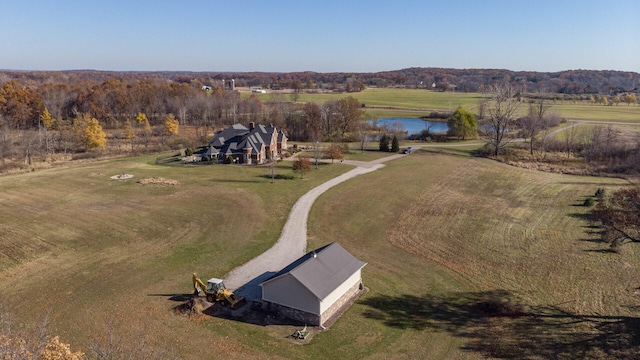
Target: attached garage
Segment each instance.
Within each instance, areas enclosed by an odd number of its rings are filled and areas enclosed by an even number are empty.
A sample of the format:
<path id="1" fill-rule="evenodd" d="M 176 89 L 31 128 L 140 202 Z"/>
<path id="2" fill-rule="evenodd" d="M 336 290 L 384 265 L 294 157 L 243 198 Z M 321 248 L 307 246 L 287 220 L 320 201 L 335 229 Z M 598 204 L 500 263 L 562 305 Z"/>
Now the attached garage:
<path id="1" fill-rule="evenodd" d="M 334 242 L 306 254 L 289 265 L 261 284 L 262 292 L 262 307 L 269 312 L 273 312 L 310 325 L 319 326 L 325 324 L 328 319 L 335 315 L 363 289 L 361 269 L 367 264 L 357 259 L 338 244 Z"/>

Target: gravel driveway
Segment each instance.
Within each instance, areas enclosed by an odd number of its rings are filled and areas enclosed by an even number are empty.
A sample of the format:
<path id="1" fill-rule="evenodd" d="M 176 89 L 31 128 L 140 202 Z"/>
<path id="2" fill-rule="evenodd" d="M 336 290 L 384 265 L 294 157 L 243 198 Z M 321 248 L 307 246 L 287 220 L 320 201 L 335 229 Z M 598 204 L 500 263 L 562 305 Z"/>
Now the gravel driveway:
<path id="1" fill-rule="evenodd" d="M 245 296 L 248 302 L 261 297 L 261 291 L 259 284 L 306 253 L 307 241 L 307 223 L 308 215 L 313 204 L 320 195 L 332 187 L 356 176 L 374 171 L 384 166 L 383 162 L 407 155 L 397 154 L 370 162 L 344 161 L 344 163 L 356 166 L 356 168 L 324 183 L 314 188 L 300 198 L 293 207 L 279 239 L 274 246 L 262 254 L 243 265 L 234 269 L 224 277 L 227 287 L 233 290 L 239 295 Z"/>

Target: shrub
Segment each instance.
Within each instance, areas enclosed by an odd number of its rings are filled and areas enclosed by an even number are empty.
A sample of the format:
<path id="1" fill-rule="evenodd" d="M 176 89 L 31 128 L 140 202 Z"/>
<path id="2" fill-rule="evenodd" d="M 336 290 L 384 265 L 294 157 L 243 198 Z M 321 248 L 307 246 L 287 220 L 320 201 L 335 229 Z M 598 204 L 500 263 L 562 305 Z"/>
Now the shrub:
<path id="1" fill-rule="evenodd" d="M 605 193 L 605 189 L 603 188 L 598 188 L 595 193 L 594 196 L 598 199 L 602 199 L 604 197 Z"/>
<path id="2" fill-rule="evenodd" d="M 592 197 L 588 197 L 584 200 L 583 205 L 583 206 L 587 207 L 591 207 L 595 205 L 595 199 Z"/>
<path id="3" fill-rule="evenodd" d="M 185 151 L 185 156 L 189 156 L 193 155 L 193 150 L 192 150 L 189 148 L 188 147 Z"/>

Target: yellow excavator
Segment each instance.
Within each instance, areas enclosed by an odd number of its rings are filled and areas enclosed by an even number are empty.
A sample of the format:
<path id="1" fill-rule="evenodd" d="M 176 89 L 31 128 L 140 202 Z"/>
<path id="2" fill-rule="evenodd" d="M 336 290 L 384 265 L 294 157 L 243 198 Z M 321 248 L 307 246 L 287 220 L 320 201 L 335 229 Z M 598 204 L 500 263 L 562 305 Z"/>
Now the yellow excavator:
<path id="1" fill-rule="evenodd" d="M 236 296 L 232 291 L 226 288 L 222 279 L 213 278 L 209 279 L 206 285 L 198 278 L 196 273 L 193 273 L 193 277 L 194 295 L 197 296 L 202 292 L 206 295 L 207 301 L 212 302 L 218 302 L 223 306 L 229 304 L 232 309 L 243 305 L 245 301 L 245 298 L 240 296 Z"/>

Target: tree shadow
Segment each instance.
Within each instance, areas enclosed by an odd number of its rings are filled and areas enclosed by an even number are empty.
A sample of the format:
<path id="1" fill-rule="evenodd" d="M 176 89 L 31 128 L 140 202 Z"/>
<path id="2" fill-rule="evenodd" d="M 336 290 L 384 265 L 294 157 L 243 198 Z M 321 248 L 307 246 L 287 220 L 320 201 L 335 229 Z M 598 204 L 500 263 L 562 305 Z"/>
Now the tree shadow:
<path id="1" fill-rule="evenodd" d="M 296 176 L 289 174 L 276 174 L 272 177 L 271 175 L 267 174 L 263 175 L 258 175 L 258 177 L 259 177 L 271 180 L 271 179 L 276 180 L 293 180 L 297 177 Z"/>
<path id="2" fill-rule="evenodd" d="M 636 358 L 640 350 L 640 319 L 634 317 L 618 316 L 586 315 L 575 314 L 554 306 L 525 307 L 515 302 L 509 292 L 501 290 L 482 292 L 451 293 L 443 295 L 428 294 L 420 296 L 408 295 L 370 297 L 358 302 L 369 308 L 363 313 L 366 317 L 383 323 L 387 326 L 395 328 L 421 330 L 428 329 L 447 332 L 454 336 L 466 339 L 464 350 L 480 353 L 485 357 L 516 359 L 551 358 L 606 358 L 629 359 Z"/>
<path id="3" fill-rule="evenodd" d="M 568 216 L 579 220 L 584 222 L 585 224 L 581 226 L 584 230 L 585 238 L 580 239 L 577 241 L 586 242 L 590 242 L 596 244 L 602 244 L 607 243 L 603 239 L 603 231 L 601 227 L 597 225 L 591 213 L 570 213 Z M 584 250 L 585 252 L 602 253 L 610 253 L 615 252 L 610 249 L 590 249 Z M 573 206 L 585 206 L 583 205 L 578 205 L 574 204 Z"/>

